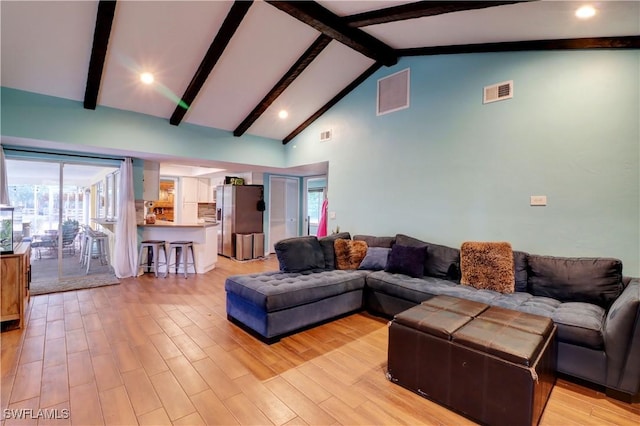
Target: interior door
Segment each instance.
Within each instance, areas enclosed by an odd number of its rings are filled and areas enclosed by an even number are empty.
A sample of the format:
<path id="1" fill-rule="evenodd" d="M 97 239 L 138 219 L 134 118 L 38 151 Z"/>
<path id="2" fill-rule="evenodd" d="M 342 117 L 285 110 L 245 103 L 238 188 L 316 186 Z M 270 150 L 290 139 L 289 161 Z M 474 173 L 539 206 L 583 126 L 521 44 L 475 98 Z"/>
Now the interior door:
<path id="1" fill-rule="evenodd" d="M 317 235 L 320 220 L 322 212 L 322 207 L 327 191 L 327 176 L 317 176 L 304 178 L 304 191 L 305 195 L 303 209 L 303 235 Z"/>
<path id="2" fill-rule="evenodd" d="M 269 242 L 270 252 L 274 253 L 274 244 L 283 239 L 299 236 L 299 179 L 295 178 L 271 176 L 269 188 Z"/>

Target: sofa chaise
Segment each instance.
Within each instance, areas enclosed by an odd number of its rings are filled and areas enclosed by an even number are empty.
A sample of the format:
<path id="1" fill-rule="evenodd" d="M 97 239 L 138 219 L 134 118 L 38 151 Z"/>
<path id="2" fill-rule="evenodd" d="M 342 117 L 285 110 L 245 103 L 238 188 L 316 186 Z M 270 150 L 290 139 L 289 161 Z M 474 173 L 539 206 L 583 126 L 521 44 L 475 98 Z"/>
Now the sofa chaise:
<path id="1" fill-rule="evenodd" d="M 355 235 L 351 241 L 349 232 L 320 239 L 313 237 L 299 237 L 281 241 L 275 246 L 281 270 L 256 274 L 229 276 L 225 282 L 228 318 L 269 342 L 303 328 L 363 309 L 388 319 L 437 295 L 446 295 L 551 318 L 558 328 L 557 337 L 558 350 L 557 367 L 558 372 L 606 387 L 607 395 L 628 401 L 638 397 L 640 388 L 640 279 L 623 277 L 621 260 L 606 258 L 578 258 L 543 256 L 513 250 L 514 292 L 506 293 L 461 284 L 460 250 L 427 242 L 402 234 L 391 237 Z M 334 247 L 337 240 L 358 242 L 367 246 L 366 256 L 357 269 L 336 269 L 338 261 Z M 412 260 L 413 253 L 425 253 L 420 257 Z"/>

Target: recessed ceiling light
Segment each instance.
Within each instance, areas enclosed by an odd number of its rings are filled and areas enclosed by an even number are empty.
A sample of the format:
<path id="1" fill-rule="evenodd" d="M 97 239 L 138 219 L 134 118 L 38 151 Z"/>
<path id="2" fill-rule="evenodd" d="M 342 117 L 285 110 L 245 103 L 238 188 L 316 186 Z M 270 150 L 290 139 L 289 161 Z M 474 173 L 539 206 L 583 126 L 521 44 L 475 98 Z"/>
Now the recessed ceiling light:
<path id="1" fill-rule="evenodd" d="M 590 5 L 586 5 L 581 7 L 577 9 L 575 13 L 576 17 L 580 18 L 581 19 L 587 19 L 593 17 L 596 13 L 596 9 Z"/>
<path id="2" fill-rule="evenodd" d="M 154 77 L 151 73 L 147 72 L 145 72 L 140 75 L 140 80 L 145 84 L 152 84 L 154 81 Z"/>
<path id="3" fill-rule="evenodd" d="M 278 114 L 279 118 L 284 119 L 286 119 L 288 116 L 288 112 L 285 110 L 281 110 Z"/>

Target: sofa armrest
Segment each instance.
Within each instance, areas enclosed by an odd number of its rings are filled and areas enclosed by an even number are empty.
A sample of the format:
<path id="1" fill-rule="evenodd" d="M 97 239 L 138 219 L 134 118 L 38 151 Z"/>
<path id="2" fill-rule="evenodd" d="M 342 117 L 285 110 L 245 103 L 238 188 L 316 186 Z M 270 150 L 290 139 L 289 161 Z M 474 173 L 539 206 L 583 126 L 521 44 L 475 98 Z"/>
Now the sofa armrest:
<path id="1" fill-rule="evenodd" d="M 640 278 L 632 278 L 622 294 L 614 301 L 607 314 L 604 331 L 604 338 L 607 361 L 607 387 L 633 395 L 637 394 L 640 389 Z"/>

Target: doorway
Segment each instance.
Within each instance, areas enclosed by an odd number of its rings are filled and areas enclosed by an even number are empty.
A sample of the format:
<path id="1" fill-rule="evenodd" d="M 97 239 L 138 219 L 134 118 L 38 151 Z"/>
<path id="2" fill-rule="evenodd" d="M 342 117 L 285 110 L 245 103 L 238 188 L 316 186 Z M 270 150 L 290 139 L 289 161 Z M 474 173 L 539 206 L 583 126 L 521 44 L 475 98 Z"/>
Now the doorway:
<path id="1" fill-rule="evenodd" d="M 299 204 L 299 186 L 300 179 L 291 177 L 269 176 L 269 249 L 271 253 L 275 252 L 274 244 L 283 239 L 299 236 L 299 217 L 300 213 Z"/>
<path id="2" fill-rule="evenodd" d="M 322 212 L 322 206 L 327 194 L 327 177 L 325 176 L 304 177 L 304 190 L 305 194 L 303 210 L 305 212 L 304 219 L 303 235 L 307 235 L 316 236 Z"/>
<path id="3" fill-rule="evenodd" d="M 84 267 L 82 256 L 82 237 L 87 227 L 93 226 L 92 219 L 101 217 L 113 220 L 117 215 L 118 176 L 115 168 L 87 164 L 58 161 L 42 161 L 22 159 L 7 159 L 6 164 L 10 201 L 12 206 L 16 207 L 16 222 L 22 223 L 21 238 L 31 243 L 31 285 L 33 294 L 39 294 L 38 289 L 64 288 L 70 282 L 92 278 L 99 274 L 113 274 L 113 269 L 109 263 L 92 261 L 90 270 Z"/>

